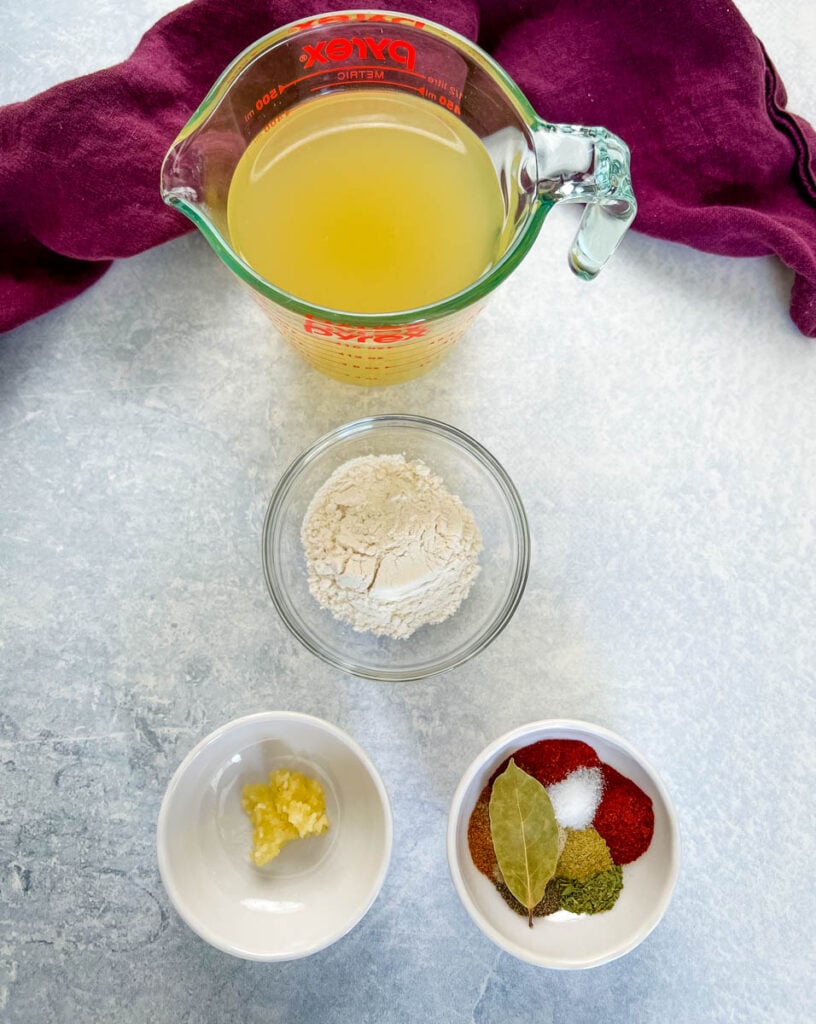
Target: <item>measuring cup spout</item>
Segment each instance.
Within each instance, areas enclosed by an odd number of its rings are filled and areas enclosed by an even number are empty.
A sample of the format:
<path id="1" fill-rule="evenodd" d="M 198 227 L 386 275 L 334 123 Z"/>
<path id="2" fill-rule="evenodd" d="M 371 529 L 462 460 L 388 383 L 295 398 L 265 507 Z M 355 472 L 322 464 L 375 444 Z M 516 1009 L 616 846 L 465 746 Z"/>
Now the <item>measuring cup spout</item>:
<path id="1" fill-rule="evenodd" d="M 569 264 L 575 274 L 586 280 L 595 278 L 616 249 L 636 215 L 637 207 L 631 184 L 629 149 L 621 139 L 605 129 L 553 124 L 540 122 L 534 133 L 538 170 L 538 193 L 552 202 L 583 203 L 586 207 L 569 254 Z"/>
<path id="2" fill-rule="evenodd" d="M 164 160 L 161 173 L 161 192 L 163 200 L 193 221 L 218 251 L 223 247 L 230 248 L 226 217 L 227 196 L 233 171 L 246 145 L 237 131 L 209 126 L 205 129 L 186 127 L 175 141 Z"/>

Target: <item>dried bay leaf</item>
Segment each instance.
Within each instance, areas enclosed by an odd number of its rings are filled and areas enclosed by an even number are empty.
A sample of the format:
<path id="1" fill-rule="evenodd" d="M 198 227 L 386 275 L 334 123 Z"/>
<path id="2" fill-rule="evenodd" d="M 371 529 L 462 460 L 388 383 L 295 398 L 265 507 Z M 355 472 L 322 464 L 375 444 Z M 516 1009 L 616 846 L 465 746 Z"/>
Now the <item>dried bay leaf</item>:
<path id="1" fill-rule="evenodd" d="M 559 854 L 558 827 L 551 801 L 544 787 L 536 780 L 516 766 L 512 758 L 507 769 L 494 780 L 489 806 L 490 828 L 498 864 L 506 885 L 515 898 L 527 909 L 529 926 L 533 925 L 533 910 L 543 897 L 548 881 L 553 877 Z"/>

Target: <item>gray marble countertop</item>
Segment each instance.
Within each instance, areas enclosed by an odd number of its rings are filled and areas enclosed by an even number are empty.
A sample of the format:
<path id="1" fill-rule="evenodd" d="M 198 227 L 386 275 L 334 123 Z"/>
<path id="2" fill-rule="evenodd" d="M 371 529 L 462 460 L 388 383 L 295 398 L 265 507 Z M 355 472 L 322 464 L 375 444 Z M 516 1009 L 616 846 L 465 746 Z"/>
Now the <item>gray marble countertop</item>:
<path id="1" fill-rule="evenodd" d="M 5 1024 L 52 1022 L 476 1022 L 784 1022 L 814 1019 L 816 975 L 813 800 L 816 568 L 816 344 L 797 333 L 786 313 L 792 275 L 773 259 L 728 260 L 632 234 L 595 284 L 572 278 L 564 259 L 576 222 L 572 211 L 553 211 L 533 251 L 442 366 L 423 379 L 388 389 L 351 388 L 316 374 L 281 341 L 197 233 L 117 265 L 79 299 L 3 337 L 0 346 L 0 1020 Z M 415 411 L 471 432 L 502 461 L 522 493 L 532 530 L 532 566 L 525 597 L 507 630 L 478 659 L 428 682 L 386 686 L 349 677 L 319 662 L 287 633 L 267 597 L 260 565 L 260 529 L 271 490 L 289 461 L 320 434 L 359 415 Z M 274 966 L 240 961 L 206 946 L 175 914 L 161 885 L 155 857 L 155 822 L 165 786 L 182 757 L 209 731 L 239 715 L 275 707 L 314 713 L 351 732 L 379 766 L 393 803 L 396 842 L 388 878 L 372 910 L 345 939 L 307 960 Z M 520 963 L 493 946 L 472 923 L 453 892 L 444 855 L 448 805 L 463 770 L 485 744 L 518 724 L 547 717 L 585 718 L 622 734 L 658 766 L 676 804 L 683 846 L 680 879 L 664 921 L 640 947 L 620 960 L 588 972 L 550 972 Z M 22 99 L 55 82 L 122 59 L 169 1 L 50 3 L 4 6 L 0 102 Z M 741 7 L 780 69 L 794 111 L 816 121 L 816 26 L 807 0 L 744 0 Z"/>

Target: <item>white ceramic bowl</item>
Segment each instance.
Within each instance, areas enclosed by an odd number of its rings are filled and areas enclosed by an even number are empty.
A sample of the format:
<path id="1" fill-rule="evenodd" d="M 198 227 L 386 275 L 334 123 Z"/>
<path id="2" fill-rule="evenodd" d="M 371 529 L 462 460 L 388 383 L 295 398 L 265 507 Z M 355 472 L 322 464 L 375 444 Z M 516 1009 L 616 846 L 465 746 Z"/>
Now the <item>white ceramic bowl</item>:
<path id="1" fill-rule="evenodd" d="M 624 955 L 644 940 L 660 921 L 670 901 L 679 869 L 679 842 L 676 818 L 668 792 L 653 768 L 628 742 L 606 729 L 583 722 L 567 720 L 549 720 L 528 724 L 500 737 L 479 754 L 466 771 L 454 795 L 449 818 L 447 844 L 449 867 L 455 888 L 468 913 L 484 934 L 500 947 L 520 959 L 539 966 L 560 969 L 579 969 L 601 965 Z M 601 759 L 637 784 L 652 799 L 655 822 L 651 845 L 639 859 L 623 867 L 623 889 L 612 911 L 591 915 L 575 915 L 562 911 L 550 917 L 537 918 L 531 930 L 526 919 L 510 909 L 491 883 L 472 863 L 467 838 L 468 820 L 482 790 L 501 763 L 520 748 L 543 739 L 575 739 L 589 744 Z"/>
<path id="2" fill-rule="evenodd" d="M 392 850 L 392 817 L 386 790 L 373 764 L 356 742 L 335 726 L 317 718 L 293 712 L 275 711 L 251 715 L 226 724 L 201 741 L 185 758 L 169 783 L 159 814 L 157 838 L 158 863 L 163 883 L 179 915 L 197 934 L 212 945 L 235 956 L 258 961 L 283 961 L 307 956 L 337 941 L 359 922 L 374 901 L 384 881 Z M 324 835 L 290 842 L 273 861 L 259 869 L 250 860 L 252 826 L 240 804 L 243 784 L 267 781 L 270 770 L 292 768 L 319 780 L 324 790 L 330 827 Z"/>
<path id="3" fill-rule="evenodd" d="M 529 569 L 530 543 L 526 517 L 518 491 L 498 461 L 475 440 L 453 426 L 419 416 L 394 414 L 369 417 L 340 427 L 321 438 L 295 460 L 284 473 L 271 498 L 263 529 L 263 567 L 269 593 L 286 626 L 307 648 L 333 666 L 364 678 L 392 681 L 416 680 L 456 667 L 486 648 L 509 622 L 523 594 Z M 408 460 L 422 460 L 471 511 L 482 536 L 483 550 L 479 557 L 480 570 L 467 597 L 455 613 L 442 623 L 424 626 L 406 640 L 358 632 L 320 606 L 309 590 L 306 561 L 301 538 L 302 520 L 315 493 L 339 466 L 357 456 L 403 453 Z"/>

